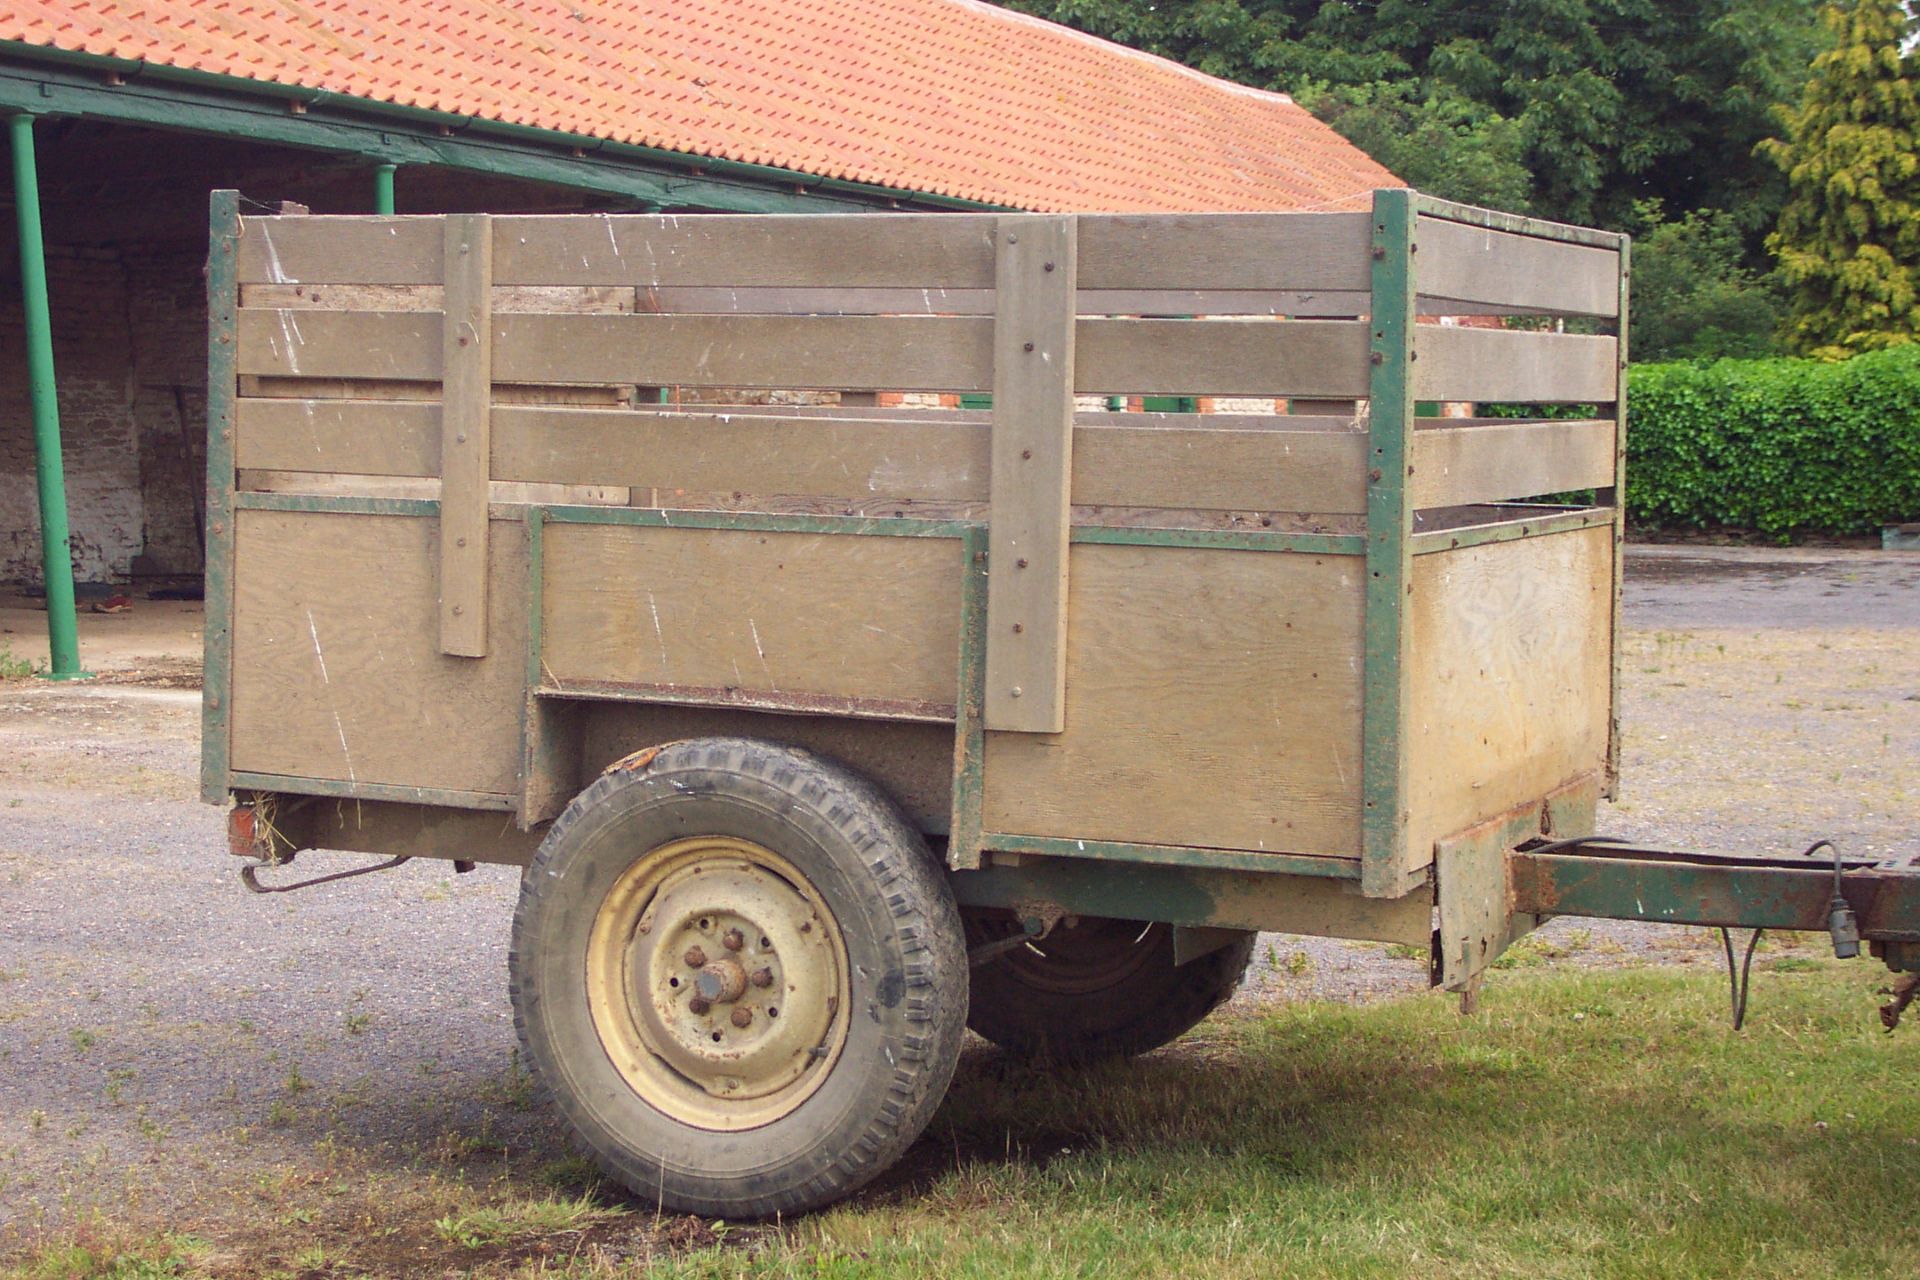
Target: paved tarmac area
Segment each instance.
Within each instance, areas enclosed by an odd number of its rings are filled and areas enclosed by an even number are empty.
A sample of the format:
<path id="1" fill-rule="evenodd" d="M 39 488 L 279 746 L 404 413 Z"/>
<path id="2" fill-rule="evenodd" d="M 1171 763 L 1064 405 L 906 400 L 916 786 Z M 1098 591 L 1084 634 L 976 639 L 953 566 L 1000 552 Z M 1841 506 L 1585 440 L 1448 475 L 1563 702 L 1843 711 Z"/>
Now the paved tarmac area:
<path id="1" fill-rule="evenodd" d="M 485 1170 L 562 1159 L 568 1148 L 520 1070 L 505 994 L 505 951 L 517 875 L 499 867 L 458 875 L 438 862 L 277 898 L 242 893 L 217 810 L 197 802 L 199 698 L 191 689 L 0 682 L 0 1240 L 93 1209 L 123 1215 L 254 1211 L 263 1191 L 337 1148 L 368 1162 Z M 1606 832 L 1683 847 L 1795 847 L 1828 835 L 1852 851 L 1920 848 L 1920 555 L 1638 548 L 1629 563 L 1622 717 L 1626 725 L 1625 795 L 1601 817 Z M 1278 999 L 1370 999 L 1421 989 L 1421 961 L 1385 947 L 1263 936 L 1241 1007 Z M 1701 931 L 1559 921 L 1523 945 L 1523 963 L 1717 963 L 1717 939 Z"/>

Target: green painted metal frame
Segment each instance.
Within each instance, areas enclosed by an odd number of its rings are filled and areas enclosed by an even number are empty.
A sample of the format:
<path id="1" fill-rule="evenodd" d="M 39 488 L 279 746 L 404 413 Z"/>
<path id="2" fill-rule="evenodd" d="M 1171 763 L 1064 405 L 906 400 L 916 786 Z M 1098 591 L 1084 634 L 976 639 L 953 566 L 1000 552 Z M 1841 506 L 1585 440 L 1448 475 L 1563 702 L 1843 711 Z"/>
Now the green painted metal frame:
<path id="1" fill-rule="evenodd" d="M 958 671 L 955 713 L 955 744 L 947 861 L 954 870 L 979 868 L 982 864 L 984 780 L 988 555 L 988 536 L 984 524 L 969 528 L 962 540 L 963 566 Z"/>
<path id="2" fill-rule="evenodd" d="M 712 208 L 743 212 L 788 212 L 887 207 L 984 210 L 1001 207 L 944 195 L 870 185 L 812 174 L 393 104 L 324 91 L 0 40 L 0 109 L 58 114 L 342 154 L 380 163 L 442 166 L 588 191 L 655 208 Z"/>
<path id="3" fill-rule="evenodd" d="M 1375 192 L 1371 234 L 1370 410 L 1368 450 L 1365 621 L 1363 649 L 1362 890 L 1370 897 L 1396 897 L 1405 892 L 1409 865 L 1404 725 L 1407 715 L 1405 595 L 1410 591 L 1413 506 L 1408 480 L 1415 409 L 1411 363 L 1416 294 L 1414 259 L 1415 195 L 1406 189 Z"/>
<path id="4" fill-rule="evenodd" d="M 1275 852 L 1260 852 L 994 833 L 982 836 L 984 847 L 997 853 L 1030 854 L 1042 857 L 1288 874 L 1319 878 L 1358 880 L 1363 873 L 1360 859 Z"/>
<path id="5" fill-rule="evenodd" d="M 1614 520 L 1614 550 L 1611 612 L 1610 617 L 1611 648 L 1608 746 L 1604 793 L 1609 800 L 1618 798 L 1621 744 L 1619 709 L 1622 658 L 1624 549 L 1626 522 L 1625 510 L 1627 433 L 1628 427 L 1629 304 L 1631 272 L 1631 243 L 1624 235 L 1619 242 L 1619 289 L 1617 335 L 1618 374 L 1615 407 L 1615 452 L 1613 485 L 1596 492 L 1596 500 L 1612 508 Z"/>
<path id="6" fill-rule="evenodd" d="M 383 163 L 375 167 L 374 176 L 374 214 L 379 215 L 392 215 L 396 212 L 395 201 L 395 177 L 399 165 L 391 163 Z"/>
<path id="7" fill-rule="evenodd" d="M 224 803 L 233 785 L 230 773 L 230 708 L 232 685 L 232 636 L 235 539 L 235 479 L 233 434 L 237 388 L 237 253 L 239 230 L 238 192 L 223 190 L 212 192 L 209 203 L 207 441 L 206 535 L 204 577 L 203 677 L 201 796 L 208 803 Z"/>
<path id="8" fill-rule="evenodd" d="M 22 112 L 8 120 L 16 214 L 27 369 L 35 454 L 36 489 L 40 515 L 43 570 L 50 662 L 44 677 L 55 680 L 87 679 L 90 673 L 80 670 L 75 596 L 49 300 L 34 137 L 35 116 Z"/>
<path id="9" fill-rule="evenodd" d="M 306 494 L 275 492 L 240 491 L 231 494 L 230 501 L 235 509 L 285 512 L 378 515 L 409 517 L 438 517 L 440 504 L 434 499 Z"/>
<path id="10" fill-rule="evenodd" d="M 1612 511 L 1596 507 L 1584 507 L 1555 510 L 1529 506 L 1528 510 L 1540 513 L 1534 518 L 1510 517 L 1504 520 L 1452 529 L 1428 531 L 1414 534 L 1411 540 L 1411 554 L 1416 557 L 1487 544 L 1514 541 L 1600 527 L 1617 528 L 1618 522 Z"/>

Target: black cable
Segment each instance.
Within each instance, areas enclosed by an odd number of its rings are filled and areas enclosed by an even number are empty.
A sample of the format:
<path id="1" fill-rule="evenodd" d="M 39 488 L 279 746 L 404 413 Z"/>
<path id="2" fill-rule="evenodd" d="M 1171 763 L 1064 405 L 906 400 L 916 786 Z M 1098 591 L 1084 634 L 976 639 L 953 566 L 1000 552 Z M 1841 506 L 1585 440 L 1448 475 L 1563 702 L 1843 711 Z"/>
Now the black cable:
<path id="1" fill-rule="evenodd" d="M 1750 988 L 1751 965 L 1754 954 L 1764 929 L 1754 929 L 1746 949 L 1744 960 L 1736 973 L 1734 955 L 1729 928 L 1722 926 L 1720 930 L 1728 968 L 1733 1029 L 1738 1032 L 1743 1027 Z"/>

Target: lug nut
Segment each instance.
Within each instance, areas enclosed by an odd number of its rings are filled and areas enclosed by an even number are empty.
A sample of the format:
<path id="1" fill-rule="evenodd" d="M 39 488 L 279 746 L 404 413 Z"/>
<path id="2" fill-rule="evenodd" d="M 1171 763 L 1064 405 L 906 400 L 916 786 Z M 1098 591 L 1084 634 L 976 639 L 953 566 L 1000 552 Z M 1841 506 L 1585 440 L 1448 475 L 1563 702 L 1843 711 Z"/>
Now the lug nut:
<path id="1" fill-rule="evenodd" d="M 722 941 L 724 947 L 731 951 L 740 951 L 744 945 L 744 938 L 739 929 L 730 929 L 724 935 Z"/>
<path id="2" fill-rule="evenodd" d="M 696 996 L 689 1001 L 688 1007 L 689 1012 L 695 1015 L 706 1015 L 710 1010 L 711 1006 L 709 1000 Z"/>
<path id="3" fill-rule="evenodd" d="M 751 1010 L 743 1006 L 735 1008 L 731 1016 L 731 1022 L 735 1027 L 744 1029 L 749 1026 L 752 1020 Z"/>
<path id="4" fill-rule="evenodd" d="M 708 961 L 702 948 L 696 945 L 690 948 L 685 954 L 683 958 L 688 967 L 697 969 L 703 967 Z"/>
<path id="5" fill-rule="evenodd" d="M 762 968 L 755 971 L 751 976 L 751 981 L 754 986 L 762 988 L 771 987 L 773 980 L 773 976 L 769 968 Z"/>

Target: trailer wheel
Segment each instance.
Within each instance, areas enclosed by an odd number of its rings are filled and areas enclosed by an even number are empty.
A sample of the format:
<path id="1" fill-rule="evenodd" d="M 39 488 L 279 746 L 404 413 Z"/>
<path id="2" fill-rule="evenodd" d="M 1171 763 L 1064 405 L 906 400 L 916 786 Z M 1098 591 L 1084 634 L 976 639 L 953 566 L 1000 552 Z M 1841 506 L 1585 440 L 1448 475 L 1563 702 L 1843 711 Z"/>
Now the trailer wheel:
<path id="1" fill-rule="evenodd" d="M 968 980 L 960 923 L 945 875 L 899 809 L 870 782 L 799 749 L 754 740 L 713 738 L 678 743 L 622 760 L 580 794 L 555 823 L 525 873 L 515 917 L 510 967 L 516 1023 L 529 1063 L 578 1138 L 612 1176 L 647 1201 L 685 1212 L 737 1218 L 810 1210 L 846 1195 L 891 1164 L 922 1130 L 943 1096 L 959 1054 Z"/>
<path id="2" fill-rule="evenodd" d="M 1174 963 L 1173 929 L 1165 924 L 1087 917 L 1060 922 L 1047 937 L 1009 951 L 973 970 L 967 1026 L 1009 1053 L 1051 1062 L 1077 1063 L 1142 1054 L 1176 1039 L 1229 998 L 1240 983 L 1252 955 L 1253 934 L 1181 966 Z M 1016 935 L 1022 928 L 1012 912 L 972 908 L 962 913 L 971 947 Z"/>

